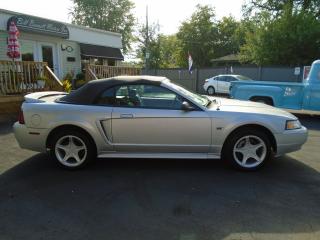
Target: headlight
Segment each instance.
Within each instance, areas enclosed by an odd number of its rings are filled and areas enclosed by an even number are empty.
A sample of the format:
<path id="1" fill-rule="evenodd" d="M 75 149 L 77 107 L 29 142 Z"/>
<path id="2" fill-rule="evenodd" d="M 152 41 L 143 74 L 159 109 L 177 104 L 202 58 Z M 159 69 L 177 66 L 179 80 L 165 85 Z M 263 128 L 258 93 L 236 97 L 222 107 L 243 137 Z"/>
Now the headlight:
<path id="1" fill-rule="evenodd" d="M 301 124 L 299 120 L 287 120 L 286 123 L 286 130 L 290 130 L 297 129 L 301 128 Z"/>

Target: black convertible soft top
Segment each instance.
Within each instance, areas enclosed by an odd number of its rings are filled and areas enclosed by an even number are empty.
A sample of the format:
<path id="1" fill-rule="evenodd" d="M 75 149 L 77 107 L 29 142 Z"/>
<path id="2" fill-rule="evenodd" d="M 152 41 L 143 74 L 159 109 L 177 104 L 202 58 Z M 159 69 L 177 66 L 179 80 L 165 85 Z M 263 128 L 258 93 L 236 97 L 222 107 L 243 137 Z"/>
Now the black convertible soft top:
<path id="1" fill-rule="evenodd" d="M 89 82 L 80 88 L 63 97 L 57 101 L 62 103 L 79 104 L 84 104 L 82 105 L 92 104 L 96 98 L 98 96 L 105 90 L 111 87 L 119 85 L 128 84 L 140 84 L 161 85 L 162 82 L 169 79 L 164 77 L 144 76 L 121 76 L 117 77 L 109 78 L 105 79 L 95 80 Z"/>

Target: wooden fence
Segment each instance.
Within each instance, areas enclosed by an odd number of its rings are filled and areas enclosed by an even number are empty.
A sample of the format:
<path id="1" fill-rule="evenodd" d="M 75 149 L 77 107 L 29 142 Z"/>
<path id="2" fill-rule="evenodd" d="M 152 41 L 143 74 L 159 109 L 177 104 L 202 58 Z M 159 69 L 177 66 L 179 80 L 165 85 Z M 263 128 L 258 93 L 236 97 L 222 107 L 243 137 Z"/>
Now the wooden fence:
<path id="1" fill-rule="evenodd" d="M 85 73 L 86 71 L 85 77 L 87 82 L 88 81 L 98 79 L 108 78 L 117 76 L 130 75 L 140 75 L 141 73 L 141 68 L 124 67 L 108 66 L 87 64 Z"/>
<path id="2" fill-rule="evenodd" d="M 62 90 L 62 84 L 58 78 L 54 74 L 45 62 L 18 61 L 0 61 L 0 94 L 3 95 L 22 94 L 30 92 L 52 90 Z"/>

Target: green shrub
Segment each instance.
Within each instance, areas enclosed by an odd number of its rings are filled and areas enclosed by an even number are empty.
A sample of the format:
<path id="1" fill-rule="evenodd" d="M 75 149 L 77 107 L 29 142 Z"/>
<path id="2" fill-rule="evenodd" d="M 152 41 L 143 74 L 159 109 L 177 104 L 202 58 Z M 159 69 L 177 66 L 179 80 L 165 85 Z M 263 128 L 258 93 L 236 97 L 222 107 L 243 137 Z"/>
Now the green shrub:
<path id="1" fill-rule="evenodd" d="M 73 72 L 69 72 L 64 76 L 63 80 L 69 80 L 71 82 L 74 78 L 74 73 Z"/>
<path id="2" fill-rule="evenodd" d="M 81 73 L 76 74 L 76 79 L 75 77 L 76 81 L 84 80 L 85 78 L 85 74 L 81 72 Z"/>

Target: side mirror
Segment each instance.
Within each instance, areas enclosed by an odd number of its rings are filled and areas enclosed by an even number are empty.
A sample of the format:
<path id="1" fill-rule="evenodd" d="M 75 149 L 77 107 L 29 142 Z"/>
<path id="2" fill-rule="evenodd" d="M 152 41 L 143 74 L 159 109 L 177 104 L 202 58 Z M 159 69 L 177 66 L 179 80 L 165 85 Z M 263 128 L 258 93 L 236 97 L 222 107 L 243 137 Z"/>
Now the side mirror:
<path id="1" fill-rule="evenodd" d="M 184 101 L 183 103 L 182 101 L 181 110 L 186 111 L 193 111 L 194 109 L 194 107 L 190 105 L 187 101 Z"/>

